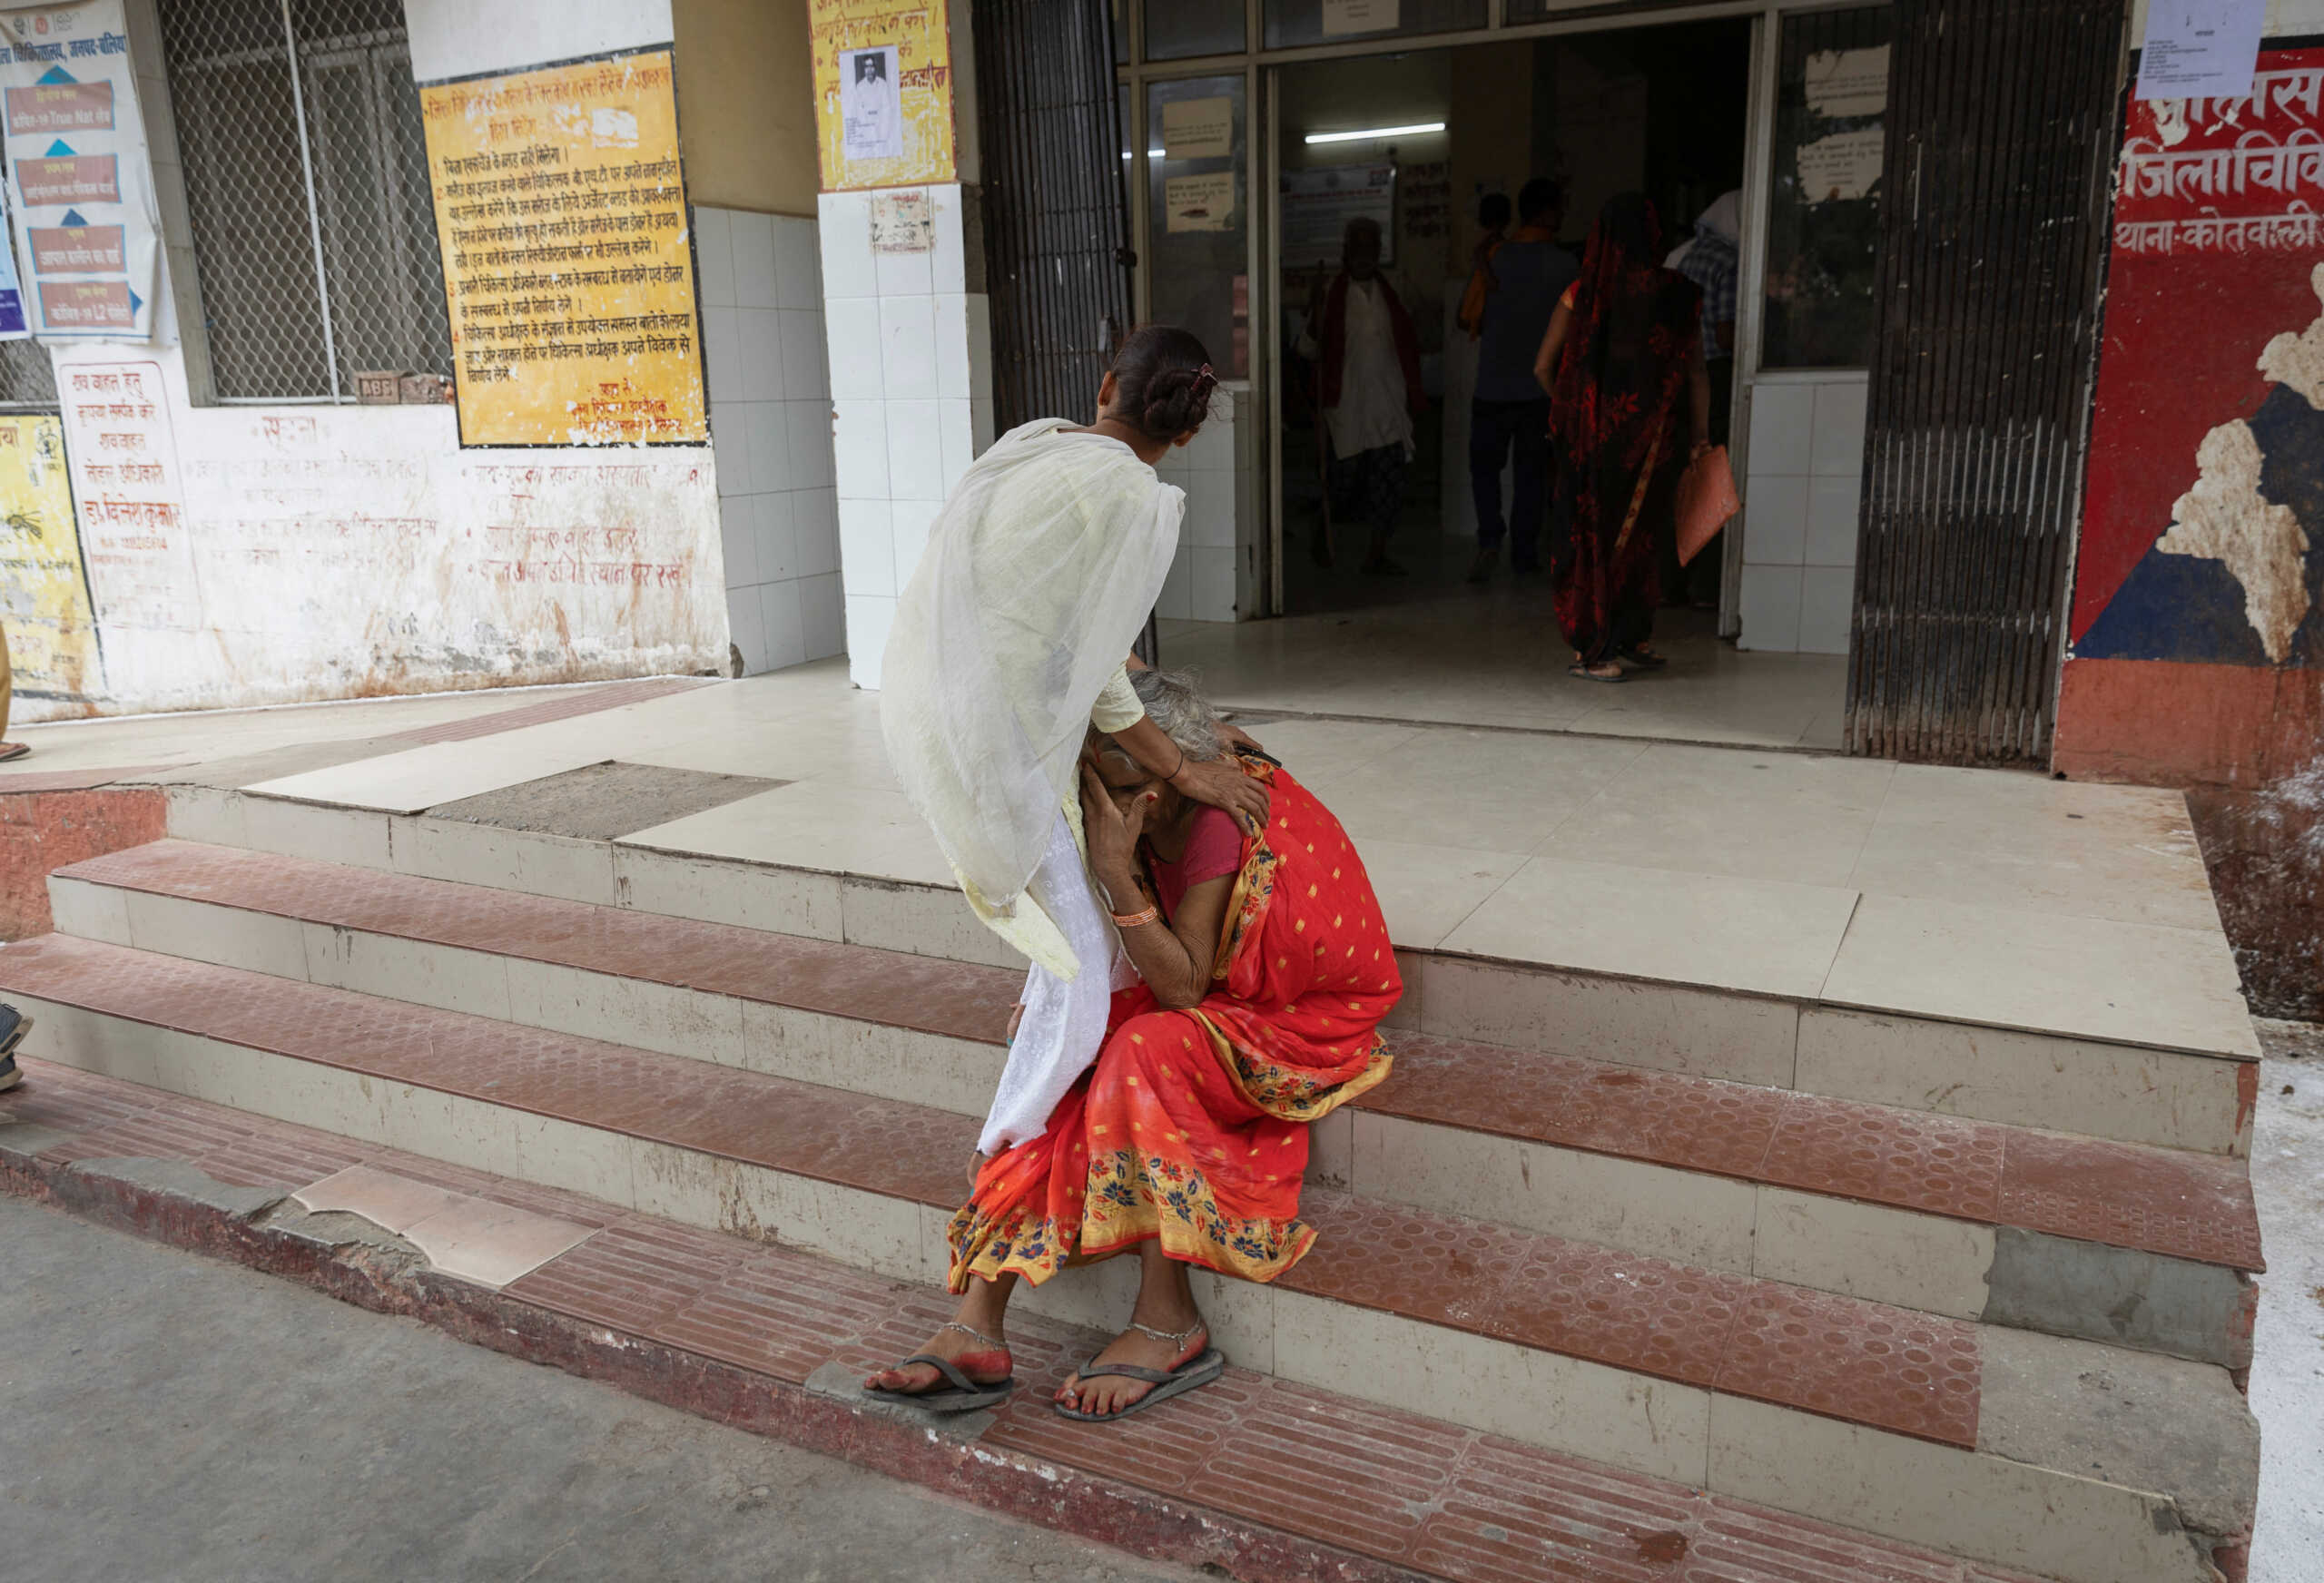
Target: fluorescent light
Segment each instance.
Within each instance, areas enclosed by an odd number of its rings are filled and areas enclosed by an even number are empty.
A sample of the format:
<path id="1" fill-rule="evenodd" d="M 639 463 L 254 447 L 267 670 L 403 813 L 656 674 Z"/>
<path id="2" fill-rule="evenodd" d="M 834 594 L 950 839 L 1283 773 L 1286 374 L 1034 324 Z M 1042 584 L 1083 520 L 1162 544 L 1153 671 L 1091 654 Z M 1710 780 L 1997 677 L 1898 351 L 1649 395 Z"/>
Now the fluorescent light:
<path id="1" fill-rule="evenodd" d="M 1304 142 L 1310 145 L 1378 139 L 1404 135 L 1416 135 L 1445 132 L 1445 122 L 1305 134 Z"/>

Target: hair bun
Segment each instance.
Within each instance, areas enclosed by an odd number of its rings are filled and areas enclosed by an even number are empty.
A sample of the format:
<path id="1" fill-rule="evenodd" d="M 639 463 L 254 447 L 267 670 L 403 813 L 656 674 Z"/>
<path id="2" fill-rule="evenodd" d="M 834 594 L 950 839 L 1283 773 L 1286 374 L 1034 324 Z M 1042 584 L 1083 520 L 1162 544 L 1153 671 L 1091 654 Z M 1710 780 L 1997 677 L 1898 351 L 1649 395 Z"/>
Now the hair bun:
<path id="1" fill-rule="evenodd" d="M 1179 441 L 1197 430 L 1209 415 L 1209 402 L 1218 381 L 1200 340 L 1181 328 L 1148 324 L 1134 331 L 1122 345 L 1111 365 L 1116 388 L 1114 411 L 1157 441 Z"/>

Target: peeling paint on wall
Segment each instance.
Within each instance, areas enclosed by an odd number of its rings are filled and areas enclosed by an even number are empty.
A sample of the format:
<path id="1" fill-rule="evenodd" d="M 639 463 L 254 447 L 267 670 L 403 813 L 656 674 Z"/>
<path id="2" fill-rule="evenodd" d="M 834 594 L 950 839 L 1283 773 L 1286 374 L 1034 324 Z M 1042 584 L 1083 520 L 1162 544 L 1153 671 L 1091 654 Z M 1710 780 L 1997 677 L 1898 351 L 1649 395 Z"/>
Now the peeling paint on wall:
<path id="1" fill-rule="evenodd" d="M 2309 539 L 2290 508 L 2267 501 L 2260 492 L 2263 454 L 2249 425 L 2239 420 L 2213 428 L 2198 449 L 2200 477 L 2196 487 L 2174 504 L 2172 526 L 2156 542 L 2155 550 L 2167 555 L 2207 557 L 2223 563 L 2243 589 L 2246 615 L 2270 661 L 2280 663 L 2288 656 L 2292 638 L 2310 605 L 2301 575 Z"/>
<path id="2" fill-rule="evenodd" d="M 715 481 L 708 447 L 461 451 L 448 407 L 249 408 L 191 407 L 174 353 L 155 363 L 64 362 L 59 386 L 70 393 L 76 378 L 139 371 L 159 388 L 92 391 L 88 406 L 155 408 L 152 418 L 93 415 L 74 436 L 87 454 L 154 472 L 93 477 L 83 492 L 114 491 L 122 524 L 106 560 L 91 539 L 90 574 L 106 661 L 103 690 L 78 707 L 25 703 L 23 718 L 287 703 L 473 687 L 724 671 L 727 637 Z M 103 448 L 103 436 L 143 436 L 145 449 Z M 166 417 L 170 447 L 161 455 L 155 430 Z"/>

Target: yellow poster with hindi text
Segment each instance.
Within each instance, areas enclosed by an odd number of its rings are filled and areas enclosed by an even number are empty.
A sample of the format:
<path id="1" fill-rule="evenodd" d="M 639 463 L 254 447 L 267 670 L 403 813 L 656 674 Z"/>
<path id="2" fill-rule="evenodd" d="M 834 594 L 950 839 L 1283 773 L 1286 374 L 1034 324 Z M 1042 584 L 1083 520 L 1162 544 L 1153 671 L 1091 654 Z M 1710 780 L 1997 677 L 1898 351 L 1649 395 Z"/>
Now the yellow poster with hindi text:
<path id="1" fill-rule="evenodd" d="M 682 172 L 671 53 L 665 48 L 419 88 L 453 349 L 462 446 L 698 445 L 707 438 L 703 361 Z"/>
<path id="2" fill-rule="evenodd" d="M 949 0 L 809 0 L 810 34 L 822 188 L 827 192 L 950 182 L 957 179 Z"/>
<path id="3" fill-rule="evenodd" d="M 97 634 L 68 476 L 63 424 L 55 416 L 0 416 L 0 617 L 4 617 L 16 695 L 82 703 L 103 692 Z M 115 459 L 110 468 L 137 465 Z"/>

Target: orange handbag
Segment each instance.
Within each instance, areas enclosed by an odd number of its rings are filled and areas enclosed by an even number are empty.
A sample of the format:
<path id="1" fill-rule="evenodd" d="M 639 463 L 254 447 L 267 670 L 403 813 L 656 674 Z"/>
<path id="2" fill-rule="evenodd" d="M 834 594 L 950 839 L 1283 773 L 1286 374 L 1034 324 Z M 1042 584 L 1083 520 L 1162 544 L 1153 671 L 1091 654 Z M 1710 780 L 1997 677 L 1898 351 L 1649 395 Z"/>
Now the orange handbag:
<path id="1" fill-rule="evenodd" d="M 1677 554 L 1681 565 L 1689 564 L 1725 524 L 1741 510 L 1726 447 L 1715 445 L 1689 464 L 1679 481 L 1675 504 Z"/>

